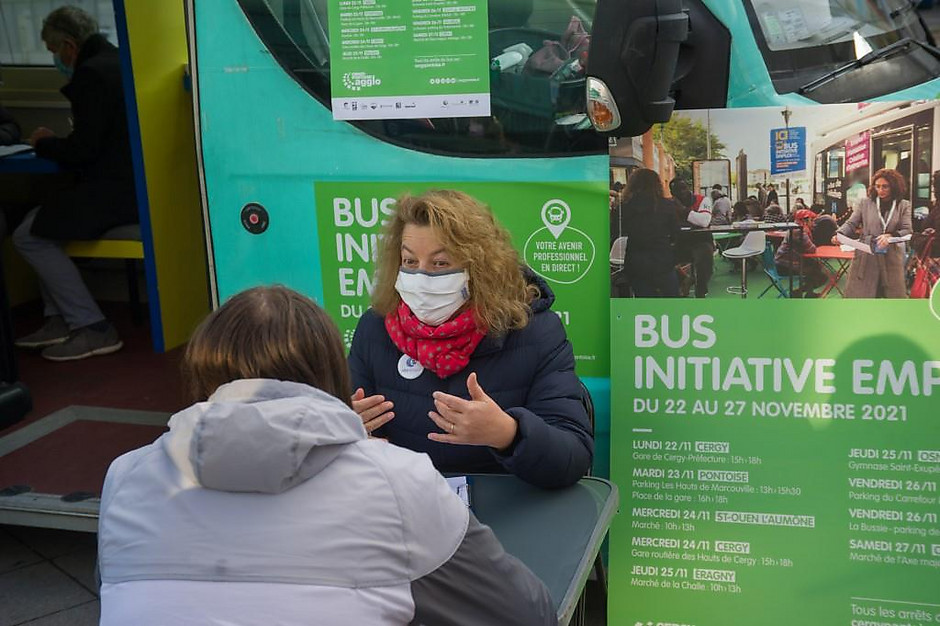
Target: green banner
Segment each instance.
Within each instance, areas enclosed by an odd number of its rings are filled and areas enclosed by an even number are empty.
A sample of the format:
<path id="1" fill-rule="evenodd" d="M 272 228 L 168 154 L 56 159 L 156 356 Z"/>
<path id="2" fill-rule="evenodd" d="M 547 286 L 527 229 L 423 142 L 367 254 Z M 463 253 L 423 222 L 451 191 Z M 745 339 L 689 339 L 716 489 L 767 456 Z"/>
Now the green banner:
<path id="1" fill-rule="evenodd" d="M 611 624 L 714 626 L 731 624 L 849 626 L 923 626 L 940 623 L 940 321 L 926 300 L 735 301 L 626 299 L 611 301 L 612 383 L 611 474 L 624 496 L 610 537 Z"/>
<path id="2" fill-rule="evenodd" d="M 369 307 L 375 250 L 383 222 L 394 210 L 395 198 L 407 192 L 416 194 L 431 188 L 450 188 L 464 191 L 490 206 L 500 223 L 510 231 L 514 245 L 524 261 L 546 280 L 557 297 L 552 310 L 562 319 L 574 348 L 578 375 L 585 377 L 607 377 L 609 341 L 607 331 L 608 266 L 605 247 L 599 247 L 594 242 L 606 242 L 608 229 L 606 190 L 603 183 L 564 182 L 558 183 L 401 183 L 317 182 L 315 188 L 322 268 L 324 279 L 324 306 L 338 323 L 348 348 L 359 317 Z"/>
<path id="3" fill-rule="evenodd" d="M 328 6 L 329 17 L 332 108 L 335 119 L 392 119 L 485 116 L 490 115 L 488 21 L 486 0 L 330 0 Z"/>

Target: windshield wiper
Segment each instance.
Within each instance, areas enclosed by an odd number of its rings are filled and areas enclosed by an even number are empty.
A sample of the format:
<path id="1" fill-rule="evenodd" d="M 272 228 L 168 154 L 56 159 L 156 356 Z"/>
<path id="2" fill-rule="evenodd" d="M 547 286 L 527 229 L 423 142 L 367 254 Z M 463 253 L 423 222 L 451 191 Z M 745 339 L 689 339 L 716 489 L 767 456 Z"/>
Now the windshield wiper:
<path id="1" fill-rule="evenodd" d="M 940 49 L 933 46 L 909 37 L 905 37 L 884 47 L 874 50 L 853 61 L 847 63 L 800 87 L 796 93 L 806 94 L 850 72 L 879 60 L 892 56 L 909 48 L 914 45 L 919 46 L 940 60 Z"/>

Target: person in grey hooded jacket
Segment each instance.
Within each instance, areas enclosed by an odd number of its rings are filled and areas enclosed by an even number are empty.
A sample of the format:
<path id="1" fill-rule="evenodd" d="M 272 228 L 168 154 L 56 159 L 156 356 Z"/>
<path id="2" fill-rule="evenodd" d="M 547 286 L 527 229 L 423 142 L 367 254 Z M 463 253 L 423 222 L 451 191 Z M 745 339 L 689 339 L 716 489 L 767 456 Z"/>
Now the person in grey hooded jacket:
<path id="1" fill-rule="evenodd" d="M 558 624 L 547 588 L 520 562 L 505 553 L 490 529 L 479 523 L 425 456 L 367 437 L 362 421 L 349 405 L 350 384 L 339 334 L 329 317 L 310 300 L 284 287 L 259 287 L 236 295 L 199 326 L 187 349 L 183 367 L 195 396 L 204 400 L 172 416 L 168 431 L 154 443 L 119 457 L 109 468 L 102 497 L 99 533 L 102 626 L 173 624 L 177 626 L 216 624 L 234 626 L 265 623 L 285 625 Z"/>

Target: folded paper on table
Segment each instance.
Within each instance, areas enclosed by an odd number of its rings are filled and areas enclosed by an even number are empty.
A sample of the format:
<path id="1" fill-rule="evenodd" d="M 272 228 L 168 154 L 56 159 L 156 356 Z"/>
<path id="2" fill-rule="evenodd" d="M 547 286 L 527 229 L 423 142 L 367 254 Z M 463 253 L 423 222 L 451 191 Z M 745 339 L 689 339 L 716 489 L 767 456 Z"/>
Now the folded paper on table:
<path id="1" fill-rule="evenodd" d="M 0 158 L 31 151 L 34 149 L 30 144 L 13 144 L 15 145 L 0 146 Z"/>
<path id="2" fill-rule="evenodd" d="M 455 477 L 447 477 L 446 479 L 450 487 L 461 499 L 468 507 L 471 506 L 470 491 L 470 487 L 468 479 L 466 476 L 457 476 Z"/>

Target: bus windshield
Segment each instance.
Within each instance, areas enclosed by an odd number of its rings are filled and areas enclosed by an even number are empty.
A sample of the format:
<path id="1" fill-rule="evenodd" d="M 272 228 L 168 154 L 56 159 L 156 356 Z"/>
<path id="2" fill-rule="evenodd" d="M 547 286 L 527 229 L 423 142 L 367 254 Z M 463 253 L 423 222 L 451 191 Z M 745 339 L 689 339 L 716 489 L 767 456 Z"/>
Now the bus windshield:
<path id="1" fill-rule="evenodd" d="M 871 52 L 904 40 L 931 41 L 910 0 L 745 0 L 748 16 L 777 93 L 803 92 L 802 88 L 830 72 Z M 904 54 L 887 55 L 876 63 L 859 68 L 825 88 L 805 94 L 822 103 L 861 101 L 910 87 L 940 75 L 940 61 L 931 51 L 920 46 L 904 47 Z"/>
<path id="2" fill-rule="evenodd" d="M 866 0 L 750 0 L 757 18 L 761 33 L 770 51 L 788 50 L 813 47 L 843 42 L 852 42 L 856 33 L 864 38 L 891 35 L 886 43 L 890 43 L 904 36 L 915 36 L 921 28 L 911 0 L 882 0 L 878 2 Z"/>

